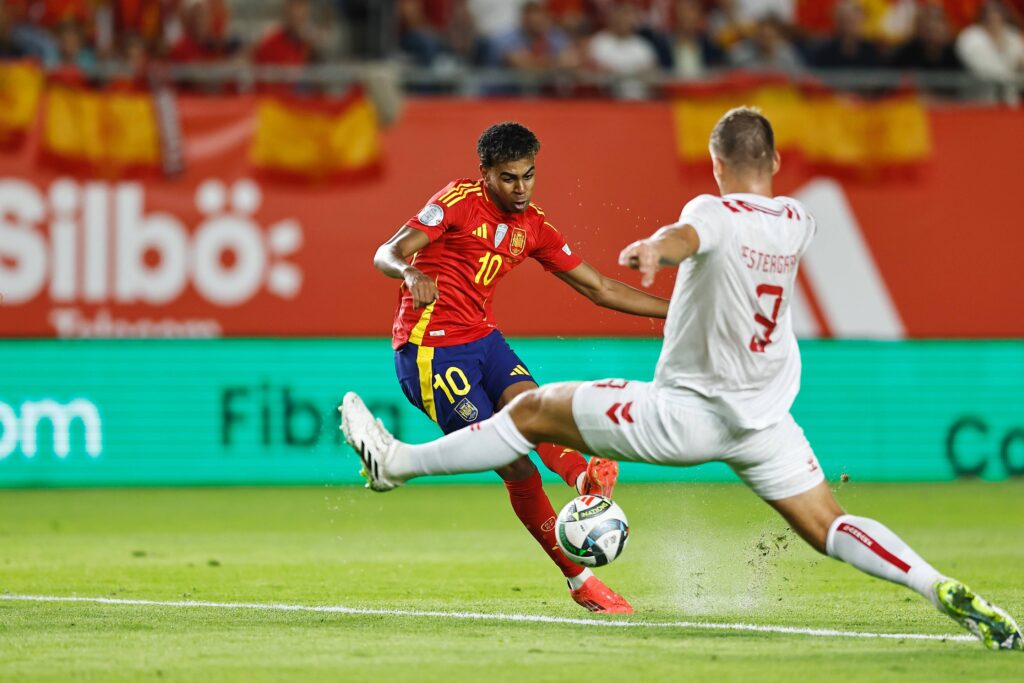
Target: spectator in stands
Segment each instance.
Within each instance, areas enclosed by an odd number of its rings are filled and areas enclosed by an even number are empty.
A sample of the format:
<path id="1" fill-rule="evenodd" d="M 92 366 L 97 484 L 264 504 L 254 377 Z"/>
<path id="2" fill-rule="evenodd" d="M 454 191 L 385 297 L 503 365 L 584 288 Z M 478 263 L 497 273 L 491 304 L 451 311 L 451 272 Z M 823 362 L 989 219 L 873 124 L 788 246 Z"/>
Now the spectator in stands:
<path id="1" fill-rule="evenodd" d="M 893 43 L 906 40 L 913 31 L 918 5 L 936 4 L 942 0 L 856 0 L 862 12 L 861 27 L 862 36 L 874 41 L 886 41 Z M 832 33 L 836 22 L 836 7 L 845 0 L 797 0 L 795 12 L 790 23 L 799 30 L 819 37 L 824 37 Z M 946 0 L 950 2 L 962 2 L 966 0 Z"/>
<path id="2" fill-rule="evenodd" d="M 736 0 L 734 4 L 736 14 L 740 22 L 746 25 L 756 25 L 766 18 L 773 18 L 780 26 L 791 26 L 795 20 L 797 0 Z"/>
<path id="3" fill-rule="evenodd" d="M 517 29 L 495 38 L 492 46 L 494 63 L 499 66 L 507 66 L 517 70 L 573 69 L 580 66 L 581 60 L 569 36 L 553 23 L 552 18 L 542 3 L 534 0 L 523 5 L 520 25 Z"/>
<path id="4" fill-rule="evenodd" d="M 59 35 L 62 26 L 70 21 L 77 22 L 83 33 L 92 16 L 91 3 L 86 0 L 38 0 L 34 2 L 29 2 L 30 16 Z"/>
<path id="5" fill-rule="evenodd" d="M 454 58 L 457 63 L 467 65 L 479 65 L 485 61 L 488 48 L 488 44 L 478 27 L 469 6 L 469 0 L 453 0 L 453 4 L 445 35 L 446 43 L 450 56 Z"/>
<path id="6" fill-rule="evenodd" d="M 214 22 L 213 10 L 209 0 L 186 0 L 182 9 L 182 35 L 169 50 L 168 57 L 171 61 L 184 63 L 191 62 L 211 62 L 227 59 L 238 53 L 240 46 L 240 42 L 227 36 L 224 27 L 219 32 Z"/>
<path id="7" fill-rule="evenodd" d="M 662 29 L 661 24 L 653 22 L 652 17 L 660 17 L 660 13 L 650 10 L 646 12 L 638 12 L 638 23 L 637 34 L 649 43 L 655 52 L 658 68 L 667 71 L 672 71 L 674 62 L 672 34 Z M 626 0 L 632 2 L 635 0 Z"/>
<path id="8" fill-rule="evenodd" d="M 864 26 L 864 11 L 858 0 L 839 0 L 835 10 L 835 34 L 813 50 L 811 59 L 813 66 L 820 68 L 868 69 L 877 66 L 879 62 L 879 50 L 877 45 L 865 37 Z"/>
<path id="9" fill-rule="evenodd" d="M 702 78 L 709 69 L 724 63 L 724 53 L 708 36 L 705 26 L 705 18 L 699 0 L 678 0 L 675 4 L 675 23 L 673 35 L 673 72 L 675 76 L 686 79 Z"/>
<path id="10" fill-rule="evenodd" d="M 608 27 L 591 37 L 589 48 L 589 59 L 598 70 L 621 77 L 616 86 L 616 94 L 621 97 L 631 99 L 643 97 L 648 92 L 643 77 L 655 73 L 657 66 L 657 57 L 652 46 L 637 33 L 638 19 L 636 9 L 628 3 L 620 3 L 612 8 L 608 17 Z"/>
<path id="11" fill-rule="evenodd" d="M 746 36 L 752 33 L 753 25 L 741 18 L 736 0 L 716 0 L 709 16 L 708 22 L 710 35 L 715 42 L 727 49 L 733 46 Z"/>
<path id="12" fill-rule="evenodd" d="M 546 8 L 552 15 L 558 25 L 570 35 L 579 35 L 587 32 L 592 24 L 592 18 L 588 0 L 547 0 Z"/>
<path id="13" fill-rule="evenodd" d="M 1020 84 L 1024 74 L 1024 41 L 1016 27 L 1011 23 L 1005 6 L 996 0 L 990 0 L 981 6 L 976 22 L 962 31 L 956 40 L 956 51 L 960 58 L 972 73 L 995 84 L 992 94 L 1009 104 L 1016 105 L 1020 103 Z"/>
<path id="14" fill-rule="evenodd" d="M 15 60 L 23 58 L 27 56 L 27 52 L 15 38 L 13 27 L 10 21 L 7 7 L 0 3 L 0 60 Z"/>
<path id="15" fill-rule="evenodd" d="M 393 47 L 392 42 L 392 32 L 397 20 L 396 3 L 392 0 L 333 0 L 335 16 L 341 19 L 341 24 L 349 29 L 346 38 L 348 46 L 347 52 L 356 59 L 380 59 L 388 55 Z"/>
<path id="16" fill-rule="evenodd" d="M 674 63 L 670 20 L 671 14 L 672 0 L 588 0 L 589 11 L 592 18 L 591 23 L 597 26 L 608 27 L 612 21 L 612 15 L 620 4 L 627 3 L 635 9 L 636 33 L 650 44 L 654 50 L 659 68 L 670 71 Z"/>
<path id="17" fill-rule="evenodd" d="M 512 32 L 519 26 L 522 8 L 530 0 L 468 0 L 468 7 L 480 32 L 489 39 Z"/>
<path id="18" fill-rule="evenodd" d="M 120 35 L 132 35 L 141 37 L 150 54 L 162 54 L 166 42 L 173 42 L 173 38 L 169 41 L 167 33 L 173 30 L 173 22 L 169 21 L 173 16 L 170 5 L 171 0 L 109 0 L 113 5 L 113 11 L 108 20 L 112 22 L 111 31 Z"/>
<path id="19" fill-rule="evenodd" d="M 430 25 L 439 30 L 448 25 L 458 4 L 464 4 L 466 0 L 417 0 L 421 7 L 422 11 Z"/>
<path id="20" fill-rule="evenodd" d="M 866 24 L 866 33 L 868 37 L 881 41 L 884 45 L 893 46 L 905 42 L 917 34 L 920 24 L 921 13 L 937 7 L 941 10 L 941 5 L 933 0 L 887 0 L 881 3 L 874 3 L 864 2 L 863 6 L 875 8 L 876 15 L 873 17 L 869 15 Z"/>
<path id="21" fill-rule="evenodd" d="M 54 36 L 45 28 L 35 23 L 29 13 L 30 0 L 1 0 L 3 4 L 6 18 L 11 28 L 11 43 L 22 52 L 23 56 L 36 59 L 47 66 L 52 66 L 58 63 L 60 58 L 57 43 Z"/>
<path id="22" fill-rule="evenodd" d="M 780 20 L 772 15 L 768 15 L 758 21 L 754 34 L 735 45 L 729 52 L 730 63 L 735 67 L 750 70 L 759 70 L 795 73 L 804 70 L 804 64 L 798 52 L 785 36 L 785 28 Z"/>
<path id="23" fill-rule="evenodd" d="M 674 0 L 582 0 L 581 4 L 590 18 L 590 23 L 599 26 L 607 25 L 609 15 L 616 5 L 622 2 L 629 2 L 637 11 L 637 25 L 642 28 L 646 27 L 666 35 L 670 33 L 673 26 L 673 10 Z M 548 0 L 553 4 L 555 0 Z"/>
<path id="24" fill-rule="evenodd" d="M 120 49 L 119 59 L 125 69 L 107 83 L 107 90 L 127 92 L 141 92 L 149 89 L 150 85 L 149 70 L 150 61 L 146 42 L 142 36 L 133 32 L 129 32 L 119 37 Z"/>
<path id="25" fill-rule="evenodd" d="M 441 73 L 468 66 L 483 65 L 492 57 L 489 53 L 489 44 L 479 34 L 467 0 L 399 0 L 397 8 L 399 28 L 399 48 L 417 66 L 431 68 Z M 417 85 L 412 89 L 423 92 L 430 92 L 434 90 L 431 86 Z"/>
<path id="26" fill-rule="evenodd" d="M 929 71 L 955 71 L 964 68 L 955 50 L 944 8 L 936 4 L 928 4 L 919 8 L 914 35 L 896 49 L 891 60 L 891 66 L 902 69 Z"/>
<path id="27" fill-rule="evenodd" d="M 315 44 L 311 22 L 310 0 L 284 0 L 283 19 L 280 25 L 271 29 L 263 39 L 258 43 L 253 52 L 253 62 L 262 65 L 273 65 L 296 66 L 307 65 L 314 61 L 316 55 Z"/>
<path id="28" fill-rule="evenodd" d="M 985 0 L 941 0 L 946 12 L 952 31 L 955 35 L 974 22 L 978 15 L 979 9 Z"/>
<path id="29" fill-rule="evenodd" d="M 59 62 L 52 70 L 50 74 L 51 80 L 71 85 L 80 86 L 85 85 L 88 81 L 89 76 L 95 68 L 95 56 L 85 43 L 82 24 L 76 19 L 66 19 L 56 26 Z"/>
<path id="30" fill-rule="evenodd" d="M 674 27 L 674 16 L 676 0 L 634 0 L 634 2 L 640 1 L 644 8 L 642 23 L 666 35 L 670 35 Z"/>
<path id="31" fill-rule="evenodd" d="M 960 7 L 979 0 L 860 0 L 861 7 L 864 12 L 864 35 L 870 38 L 896 42 L 906 41 L 914 31 L 918 7 L 930 5 L 944 5 Z M 839 0 L 797 0 L 793 20 L 794 27 L 803 34 L 823 38 L 832 32 L 835 20 L 835 6 Z"/>
<path id="32" fill-rule="evenodd" d="M 399 48 L 410 57 L 415 65 L 423 67 L 428 67 L 434 64 L 435 60 L 445 52 L 445 45 L 443 39 L 426 14 L 423 0 L 399 0 L 398 6 L 399 38 Z"/>

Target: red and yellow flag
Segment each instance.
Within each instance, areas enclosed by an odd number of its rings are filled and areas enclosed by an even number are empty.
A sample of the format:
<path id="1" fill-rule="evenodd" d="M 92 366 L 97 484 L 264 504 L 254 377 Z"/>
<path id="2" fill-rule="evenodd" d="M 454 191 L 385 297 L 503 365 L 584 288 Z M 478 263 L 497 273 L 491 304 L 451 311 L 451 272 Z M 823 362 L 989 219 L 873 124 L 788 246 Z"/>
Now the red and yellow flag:
<path id="1" fill-rule="evenodd" d="M 311 179 L 320 179 L 367 174 L 378 169 L 382 157 L 376 108 L 362 89 L 357 87 L 343 100 L 305 100 L 271 97 L 262 100 L 258 107 L 256 131 L 250 149 L 250 161 L 258 170 L 272 174 Z"/>
<path id="2" fill-rule="evenodd" d="M 0 149 L 11 149 L 17 147 L 26 137 L 35 123 L 43 82 L 43 75 L 38 65 L 29 61 L 0 63 Z"/>
<path id="3" fill-rule="evenodd" d="M 684 163 L 706 162 L 708 158 L 708 140 L 715 123 L 729 109 L 740 106 L 758 107 L 772 122 L 778 150 L 799 153 L 807 163 L 819 166 L 869 172 L 889 167 L 911 165 L 927 160 L 932 150 L 929 120 L 923 105 L 915 93 L 905 91 L 870 100 L 843 94 L 827 89 L 772 79 L 760 79 L 756 82 L 737 80 L 709 85 L 680 87 L 673 92 L 673 111 L 678 155 Z"/>
<path id="4" fill-rule="evenodd" d="M 127 92 L 99 92 L 80 87 L 54 83 L 47 88 L 42 134 L 42 146 L 44 157 L 61 164 L 92 171 L 102 176 L 108 176 L 137 171 L 159 171 L 161 163 L 160 130 L 153 98 L 149 93 Z"/>

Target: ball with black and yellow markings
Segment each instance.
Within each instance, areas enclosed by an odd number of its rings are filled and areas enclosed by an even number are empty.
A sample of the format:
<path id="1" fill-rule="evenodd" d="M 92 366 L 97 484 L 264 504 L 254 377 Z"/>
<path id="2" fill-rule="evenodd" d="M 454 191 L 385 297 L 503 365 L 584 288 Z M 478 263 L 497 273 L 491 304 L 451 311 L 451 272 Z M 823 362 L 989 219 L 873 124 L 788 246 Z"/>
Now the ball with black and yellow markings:
<path id="1" fill-rule="evenodd" d="M 597 495 L 584 495 L 571 500 L 559 513 L 556 523 L 556 535 L 558 544 L 563 553 L 575 563 L 589 567 L 605 566 L 615 560 L 625 548 L 629 535 L 628 521 L 621 507 L 610 499 Z"/>

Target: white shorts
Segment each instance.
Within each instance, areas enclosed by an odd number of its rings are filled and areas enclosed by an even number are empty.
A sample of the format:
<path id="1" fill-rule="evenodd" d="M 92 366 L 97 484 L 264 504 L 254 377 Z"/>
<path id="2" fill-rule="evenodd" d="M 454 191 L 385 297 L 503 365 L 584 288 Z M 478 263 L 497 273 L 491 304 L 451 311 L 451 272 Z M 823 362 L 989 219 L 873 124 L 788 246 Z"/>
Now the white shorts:
<path id="1" fill-rule="evenodd" d="M 807 491 L 824 480 L 823 472 L 802 430 L 788 413 L 781 422 L 763 429 L 748 429 L 735 426 L 717 414 L 706 400 L 698 395 L 686 396 L 669 395 L 647 382 L 619 380 L 601 380 L 581 384 L 574 394 L 572 409 L 577 426 L 591 453 L 612 459 L 676 466 L 690 466 L 712 461 L 726 462 L 763 500 L 779 500 Z"/>

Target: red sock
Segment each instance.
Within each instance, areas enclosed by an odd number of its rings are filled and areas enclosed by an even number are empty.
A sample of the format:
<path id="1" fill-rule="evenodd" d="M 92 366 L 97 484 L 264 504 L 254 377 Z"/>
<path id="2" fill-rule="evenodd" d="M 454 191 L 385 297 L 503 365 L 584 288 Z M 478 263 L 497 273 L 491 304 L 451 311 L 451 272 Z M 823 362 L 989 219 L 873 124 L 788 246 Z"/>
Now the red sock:
<path id="1" fill-rule="evenodd" d="M 566 577 L 576 576 L 585 568 L 572 562 L 558 548 L 555 533 L 556 514 L 543 488 L 539 472 L 534 471 L 530 477 L 522 480 L 504 482 L 513 508 L 522 523 Z"/>
<path id="2" fill-rule="evenodd" d="M 575 489 L 579 475 L 587 469 L 587 461 L 579 451 L 550 443 L 543 443 L 536 446 L 535 450 L 547 468 L 558 475 L 571 487 Z"/>

